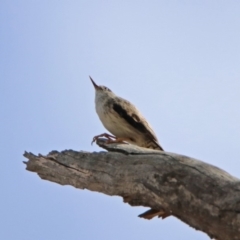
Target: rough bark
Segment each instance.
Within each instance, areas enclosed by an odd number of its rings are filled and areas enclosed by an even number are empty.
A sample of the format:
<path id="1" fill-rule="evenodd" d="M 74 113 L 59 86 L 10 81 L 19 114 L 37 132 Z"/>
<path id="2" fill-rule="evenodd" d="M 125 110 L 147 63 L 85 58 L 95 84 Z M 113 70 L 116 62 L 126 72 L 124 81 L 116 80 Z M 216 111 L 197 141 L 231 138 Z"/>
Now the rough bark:
<path id="1" fill-rule="evenodd" d="M 35 156 L 34 154 L 25 152 L 24 156 L 29 160 L 26 162 L 27 170 L 35 172 L 43 179 L 55 182 L 64 185 L 71 185 L 77 188 L 97 191 L 111 196 L 115 195 L 123 197 L 126 202 L 133 206 L 147 206 L 154 209 L 162 210 L 173 216 L 174 216 L 196 229 L 206 233 L 211 237 L 220 240 L 236 240 L 240 239 L 240 181 L 226 172 L 216 167 L 198 160 L 184 156 L 166 152 L 146 149 L 126 144 L 107 144 L 102 140 L 98 140 L 98 144 L 110 152 L 104 152 L 92 153 L 81 151 L 66 150 L 61 152 L 53 151 L 46 156 L 41 155 Z"/>

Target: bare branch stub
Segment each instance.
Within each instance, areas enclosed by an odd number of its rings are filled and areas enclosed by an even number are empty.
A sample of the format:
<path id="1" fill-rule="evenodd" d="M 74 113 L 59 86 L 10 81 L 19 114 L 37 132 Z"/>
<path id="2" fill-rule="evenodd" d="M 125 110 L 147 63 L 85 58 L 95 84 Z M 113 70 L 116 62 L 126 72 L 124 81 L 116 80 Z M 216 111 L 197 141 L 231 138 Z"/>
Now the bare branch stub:
<path id="1" fill-rule="evenodd" d="M 88 153 L 90 152 L 79 152 L 71 150 L 66 150 L 61 152 L 53 151 L 46 156 L 41 155 L 37 156 L 31 153 L 25 153 L 27 170 L 35 172 L 43 179 L 58 183 L 62 185 L 71 185 L 80 189 L 87 189 L 104 193 L 111 196 L 114 195 L 123 197 L 125 201 L 134 206 L 145 206 L 159 210 L 163 209 L 196 229 L 200 230 L 219 240 L 236 240 L 240 239 L 240 180 L 218 168 L 195 159 L 180 155 L 141 148 L 126 144 L 109 144 L 105 146 L 104 140 L 98 140 L 98 144 L 111 152 Z"/>

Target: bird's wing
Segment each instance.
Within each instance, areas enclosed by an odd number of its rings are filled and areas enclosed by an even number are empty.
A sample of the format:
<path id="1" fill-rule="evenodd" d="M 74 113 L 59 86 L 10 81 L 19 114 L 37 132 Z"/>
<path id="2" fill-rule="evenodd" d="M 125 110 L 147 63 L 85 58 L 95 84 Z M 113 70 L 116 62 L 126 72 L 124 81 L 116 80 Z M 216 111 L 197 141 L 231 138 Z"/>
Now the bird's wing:
<path id="1" fill-rule="evenodd" d="M 145 119 L 141 114 L 136 108 L 136 107 L 126 100 L 121 98 L 117 99 L 115 100 L 117 101 L 112 102 L 113 106 L 113 110 L 122 118 L 129 124 L 138 131 L 142 133 L 147 135 L 149 139 L 155 143 L 159 148 L 161 150 L 163 150 L 159 143 L 158 142 L 157 138 L 151 127 L 150 127 Z"/>

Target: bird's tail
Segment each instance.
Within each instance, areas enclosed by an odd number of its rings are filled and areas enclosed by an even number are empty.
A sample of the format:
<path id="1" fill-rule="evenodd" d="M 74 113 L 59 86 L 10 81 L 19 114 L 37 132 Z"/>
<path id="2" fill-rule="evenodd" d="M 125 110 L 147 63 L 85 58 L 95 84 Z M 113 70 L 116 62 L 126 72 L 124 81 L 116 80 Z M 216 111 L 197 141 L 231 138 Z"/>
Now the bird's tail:
<path id="1" fill-rule="evenodd" d="M 160 144 L 156 141 L 154 140 L 147 142 L 145 147 L 148 148 L 156 150 L 159 150 L 164 151 Z"/>

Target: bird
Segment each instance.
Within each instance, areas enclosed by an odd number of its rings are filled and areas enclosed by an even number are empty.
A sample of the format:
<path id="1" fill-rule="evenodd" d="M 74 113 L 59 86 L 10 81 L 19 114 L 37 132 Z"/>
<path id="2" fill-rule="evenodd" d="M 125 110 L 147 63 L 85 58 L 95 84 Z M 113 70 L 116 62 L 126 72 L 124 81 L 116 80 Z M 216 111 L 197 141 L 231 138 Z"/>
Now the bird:
<path id="1" fill-rule="evenodd" d="M 92 143 L 96 141 L 99 137 L 105 137 L 108 139 L 107 143 L 122 143 L 127 142 L 131 144 L 146 148 L 155 149 L 155 150 L 164 151 L 159 142 L 152 128 L 148 122 L 134 105 L 128 101 L 118 96 L 112 91 L 107 87 L 96 84 L 90 75 L 89 77 L 95 89 L 95 108 L 99 118 L 104 126 L 112 135 L 105 133 L 98 135 L 93 138 Z M 169 215 L 162 210 L 151 209 L 138 216 L 146 219 L 150 219 L 156 216 L 164 218 Z"/>
<path id="2" fill-rule="evenodd" d="M 133 104 L 126 100 L 118 96 L 114 93 L 108 88 L 104 86 L 100 86 L 95 83 L 93 79 L 89 76 L 92 83 L 95 89 L 95 108 L 99 118 L 104 126 L 112 135 L 105 133 L 98 135 L 93 138 L 93 142 L 97 140 L 100 137 L 105 137 L 109 139 L 109 143 L 118 142 L 127 142 L 141 147 L 159 150 L 163 151 L 163 149 L 159 143 L 155 133 L 150 125 L 137 108 Z"/>

